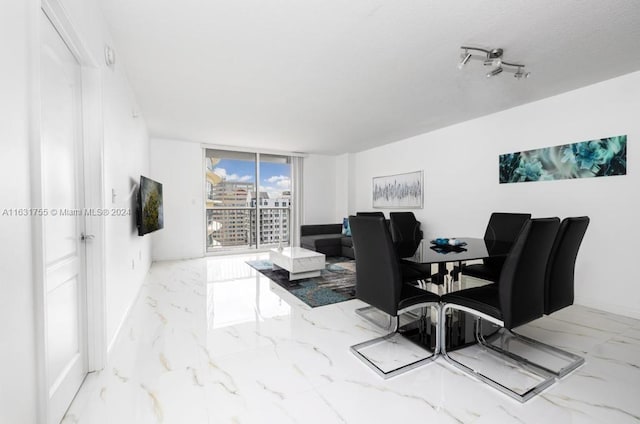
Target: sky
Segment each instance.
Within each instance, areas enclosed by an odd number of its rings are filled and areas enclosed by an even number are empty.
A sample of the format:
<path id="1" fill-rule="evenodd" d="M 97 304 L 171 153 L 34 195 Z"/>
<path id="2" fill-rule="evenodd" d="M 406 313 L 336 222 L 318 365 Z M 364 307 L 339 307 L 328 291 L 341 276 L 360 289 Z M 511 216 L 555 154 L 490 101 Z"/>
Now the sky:
<path id="1" fill-rule="evenodd" d="M 275 198 L 280 197 L 282 191 L 291 190 L 291 168 L 289 164 L 274 163 L 268 162 L 260 162 L 260 191 L 266 191 L 270 198 Z M 219 163 L 214 167 L 214 172 L 231 182 L 255 182 L 255 162 L 232 159 L 221 159 Z"/>

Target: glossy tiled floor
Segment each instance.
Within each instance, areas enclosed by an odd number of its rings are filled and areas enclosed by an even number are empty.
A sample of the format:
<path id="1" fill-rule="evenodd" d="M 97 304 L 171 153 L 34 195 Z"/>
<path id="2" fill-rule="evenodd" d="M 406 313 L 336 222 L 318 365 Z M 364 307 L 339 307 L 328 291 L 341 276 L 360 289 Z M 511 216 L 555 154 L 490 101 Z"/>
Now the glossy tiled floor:
<path id="1" fill-rule="evenodd" d="M 243 261 L 266 257 L 253 255 L 221 257 L 154 264 L 104 371 L 90 374 L 64 419 L 63 423 L 387 423 L 418 422 L 443 423 L 640 423 L 640 321 L 577 306 L 571 307 L 521 328 L 522 333 L 587 357 L 585 365 L 524 405 L 463 374 L 442 359 L 385 382 L 349 353 L 349 346 L 383 333 L 353 313 L 364 304 L 357 300 L 311 309 L 246 265 Z"/>

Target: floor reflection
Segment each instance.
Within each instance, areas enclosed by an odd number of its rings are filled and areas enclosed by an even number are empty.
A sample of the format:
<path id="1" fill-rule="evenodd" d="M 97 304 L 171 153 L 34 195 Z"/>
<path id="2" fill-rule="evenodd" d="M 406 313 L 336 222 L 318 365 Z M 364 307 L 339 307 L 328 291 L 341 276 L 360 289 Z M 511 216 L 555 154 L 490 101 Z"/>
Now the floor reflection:
<path id="1" fill-rule="evenodd" d="M 464 375 L 441 359 L 390 380 L 382 380 L 353 356 L 348 347 L 387 333 L 354 313 L 366 304 L 356 299 L 313 309 L 245 264 L 246 260 L 267 259 L 267 255 L 251 254 L 154 263 L 112 349 L 105 370 L 88 375 L 63 422 L 95 424 L 110 423 L 331 423 L 335 422 L 358 423 L 415 420 L 448 423 L 490 422 L 495 423 L 528 422 L 638 422 L 640 403 L 636 402 L 640 385 L 640 321 L 578 306 L 574 306 L 520 328 L 522 334 L 585 356 L 587 363 L 525 406 Z"/>

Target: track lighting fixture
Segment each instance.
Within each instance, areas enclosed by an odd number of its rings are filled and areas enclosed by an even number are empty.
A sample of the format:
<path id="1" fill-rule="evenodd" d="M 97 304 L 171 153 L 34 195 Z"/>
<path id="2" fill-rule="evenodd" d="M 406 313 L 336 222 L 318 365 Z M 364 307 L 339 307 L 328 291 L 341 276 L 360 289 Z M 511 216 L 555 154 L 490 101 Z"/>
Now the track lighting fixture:
<path id="1" fill-rule="evenodd" d="M 489 66 L 500 67 L 502 64 L 502 60 L 499 58 L 495 58 L 497 59 L 486 59 L 484 62 L 484 66 Z"/>
<path id="2" fill-rule="evenodd" d="M 517 71 L 515 72 L 514 77 L 517 79 L 525 78 L 529 78 L 530 74 L 529 72 L 524 72 L 522 67 L 519 67 Z"/>
<path id="3" fill-rule="evenodd" d="M 486 77 L 489 78 L 493 77 L 503 72 L 503 68 L 502 67 L 498 67 L 494 69 L 486 74 Z"/>
<path id="4" fill-rule="evenodd" d="M 463 52 L 461 55 L 461 60 L 458 65 L 458 69 L 462 69 L 471 59 L 483 61 L 484 66 L 491 66 L 495 68 L 486 74 L 487 78 L 493 77 L 505 71 L 513 74 L 516 79 L 528 78 L 530 74 L 529 72 L 525 72 L 525 65 L 503 61 L 503 49 L 499 48 L 489 50 L 475 47 L 461 46 Z M 474 52 L 478 52 L 481 54 L 474 54 Z"/>
<path id="5" fill-rule="evenodd" d="M 462 69 L 470 59 L 472 55 L 465 50 L 465 52 L 462 56 L 462 59 L 458 65 L 458 69 Z"/>

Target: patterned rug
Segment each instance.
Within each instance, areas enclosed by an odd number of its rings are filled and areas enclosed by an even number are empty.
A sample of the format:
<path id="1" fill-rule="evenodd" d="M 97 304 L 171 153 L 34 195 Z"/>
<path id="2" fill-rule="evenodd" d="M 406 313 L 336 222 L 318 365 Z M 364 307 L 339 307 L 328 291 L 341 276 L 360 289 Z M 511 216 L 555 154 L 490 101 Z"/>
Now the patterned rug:
<path id="1" fill-rule="evenodd" d="M 355 261 L 345 258 L 339 257 L 335 258 L 327 258 L 327 263 L 325 269 L 321 271 L 321 276 L 293 281 L 289 282 L 289 273 L 285 270 L 273 270 L 271 261 L 265 260 L 246 261 L 246 263 L 288 291 L 311 307 L 317 307 L 337 303 L 355 298 Z"/>

